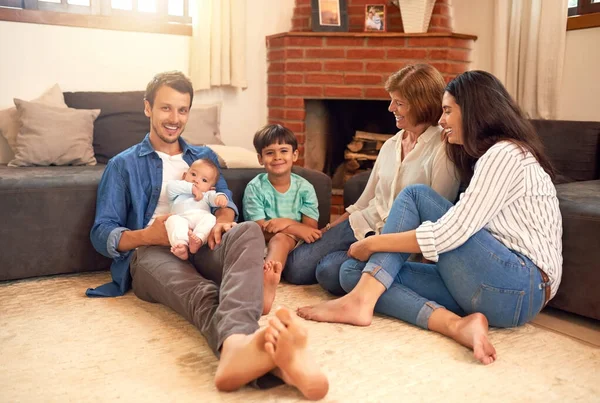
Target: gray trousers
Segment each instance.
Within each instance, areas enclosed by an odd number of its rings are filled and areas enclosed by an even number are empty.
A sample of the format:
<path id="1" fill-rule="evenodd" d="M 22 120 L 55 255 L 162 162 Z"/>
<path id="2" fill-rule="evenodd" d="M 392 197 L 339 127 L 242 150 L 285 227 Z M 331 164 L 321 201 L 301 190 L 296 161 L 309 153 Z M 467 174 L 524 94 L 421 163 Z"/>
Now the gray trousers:
<path id="1" fill-rule="evenodd" d="M 263 269 L 265 241 L 260 227 L 255 222 L 244 222 L 234 227 L 223 235 L 221 244 L 213 250 L 204 245 L 192 258 L 193 263 L 179 259 L 171 253 L 169 247 L 155 246 L 140 247 L 134 252 L 130 265 L 134 292 L 140 299 L 150 302 L 158 302 L 172 309 L 197 327 L 206 339 L 210 347 L 218 357 L 222 344 L 227 337 L 234 334 L 251 334 L 259 328 L 258 321 L 262 313 L 263 305 Z"/>

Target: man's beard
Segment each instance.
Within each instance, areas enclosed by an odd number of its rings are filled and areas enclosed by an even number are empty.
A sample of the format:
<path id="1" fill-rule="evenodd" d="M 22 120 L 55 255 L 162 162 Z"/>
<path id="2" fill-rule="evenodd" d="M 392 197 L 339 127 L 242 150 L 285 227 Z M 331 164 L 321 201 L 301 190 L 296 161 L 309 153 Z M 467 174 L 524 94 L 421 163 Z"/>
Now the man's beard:
<path id="1" fill-rule="evenodd" d="M 178 136 L 172 138 L 164 136 L 161 131 L 158 130 L 155 124 L 151 125 L 153 126 L 154 131 L 161 140 L 168 144 L 172 144 L 178 141 Z"/>

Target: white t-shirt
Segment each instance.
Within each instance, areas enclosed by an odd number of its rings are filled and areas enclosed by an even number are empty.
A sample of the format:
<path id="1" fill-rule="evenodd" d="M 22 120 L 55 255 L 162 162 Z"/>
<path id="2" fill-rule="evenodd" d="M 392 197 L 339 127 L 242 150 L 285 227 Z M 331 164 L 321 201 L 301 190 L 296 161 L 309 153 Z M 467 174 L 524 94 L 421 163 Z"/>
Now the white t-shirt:
<path id="1" fill-rule="evenodd" d="M 154 220 L 157 216 L 165 215 L 170 213 L 170 203 L 166 189 L 167 183 L 171 180 L 181 180 L 184 173 L 189 169 L 189 165 L 183 160 L 183 153 L 172 155 L 172 156 L 162 152 L 156 151 L 163 162 L 163 172 L 161 190 L 157 206 L 151 219 L 147 225 L 151 225 Z"/>

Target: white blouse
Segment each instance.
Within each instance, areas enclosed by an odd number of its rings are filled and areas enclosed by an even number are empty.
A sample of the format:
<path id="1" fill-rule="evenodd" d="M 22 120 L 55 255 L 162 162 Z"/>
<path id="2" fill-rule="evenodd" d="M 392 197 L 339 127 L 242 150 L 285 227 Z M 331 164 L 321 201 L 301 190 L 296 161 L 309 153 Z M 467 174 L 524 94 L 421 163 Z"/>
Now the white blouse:
<path id="1" fill-rule="evenodd" d="M 411 184 L 424 184 L 429 186 L 439 194 L 453 202 L 456 198 L 459 186 L 459 180 L 454 166 L 450 161 L 447 156 L 442 138 L 442 128 L 438 126 L 431 126 L 418 137 L 415 147 L 402 159 L 402 148 L 401 143 L 404 129 L 385 142 L 380 151 L 366 186 L 358 201 L 345 210 L 350 214 L 349 221 L 357 240 L 362 240 L 367 232 L 374 231 L 379 234 L 386 220 L 395 198 L 402 189 Z"/>
<path id="2" fill-rule="evenodd" d="M 460 201 L 435 223 L 427 221 L 417 228 L 417 239 L 425 258 L 437 262 L 439 254 L 458 248 L 480 229 L 484 228 L 504 245 L 510 249 L 526 256 L 543 271 L 547 274 L 551 283 L 551 298 L 555 295 L 561 280 L 562 270 L 562 220 L 555 188 L 549 176 L 531 153 L 511 142 L 501 141 L 492 146 L 476 163 L 473 177 L 468 188 L 461 196 Z"/>

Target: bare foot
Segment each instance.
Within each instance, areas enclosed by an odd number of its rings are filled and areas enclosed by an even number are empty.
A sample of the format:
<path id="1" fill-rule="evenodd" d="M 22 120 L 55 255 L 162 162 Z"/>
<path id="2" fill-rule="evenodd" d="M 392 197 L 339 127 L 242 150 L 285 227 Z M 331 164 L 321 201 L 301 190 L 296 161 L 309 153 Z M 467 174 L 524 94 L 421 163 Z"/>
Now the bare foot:
<path id="1" fill-rule="evenodd" d="M 310 354 L 307 348 L 307 332 L 296 316 L 286 308 L 279 308 L 276 312 L 276 316 L 270 319 L 265 336 L 265 349 L 280 371 L 274 371 L 275 374 L 280 375 L 285 382 L 298 388 L 307 399 L 314 400 L 319 400 L 327 394 L 329 386 L 328 379 Z"/>
<path id="2" fill-rule="evenodd" d="M 232 391 L 236 390 L 259 377 L 274 369 L 275 365 L 270 355 L 266 352 L 264 347 L 266 342 L 265 336 L 266 328 L 263 328 L 250 335 L 236 334 L 232 335 L 225 339 L 221 351 L 220 361 L 215 376 L 215 384 L 218 390 L 223 391 Z"/>
<path id="3" fill-rule="evenodd" d="M 174 255 L 183 260 L 187 260 L 188 258 L 188 246 L 184 244 L 179 244 L 171 247 L 171 251 Z"/>
<path id="4" fill-rule="evenodd" d="M 360 326 L 369 326 L 372 321 L 374 305 L 366 303 L 353 293 L 350 293 L 338 299 L 327 301 L 313 306 L 309 306 L 298 308 L 297 312 L 299 316 L 305 319 L 322 322 L 345 323 Z"/>
<path id="5" fill-rule="evenodd" d="M 497 357 L 495 349 L 488 339 L 488 322 L 486 317 L 480 313 L 474 313 L 458 320 L 455 326 L 453 339 L 465 346 L 473 349 L 474 357 L 482 363 L 486 365 L 490 364 L 495 361 Z"/>
<path id="6" fill-rule="evenodd" d="M 201 239 L 195 234 L 191 231 L 190 230 L 188 234 L 189 238 L 189 251 L 191 254 L 195 254 L 202 247 L 203 243 Z"/>
<path id="7" fill-rule="evenodd" d="M 269 313 L 272 307 L 273 302 L 275 298 L 276 290 L 277 286 L 280 281 L 282 270 L 282 266 L 281 262 L 273 261 L 268 261 L 264 263 L 263 271 L 264 281 L 263 311 L 262 314 L 265 315 Z"/>

